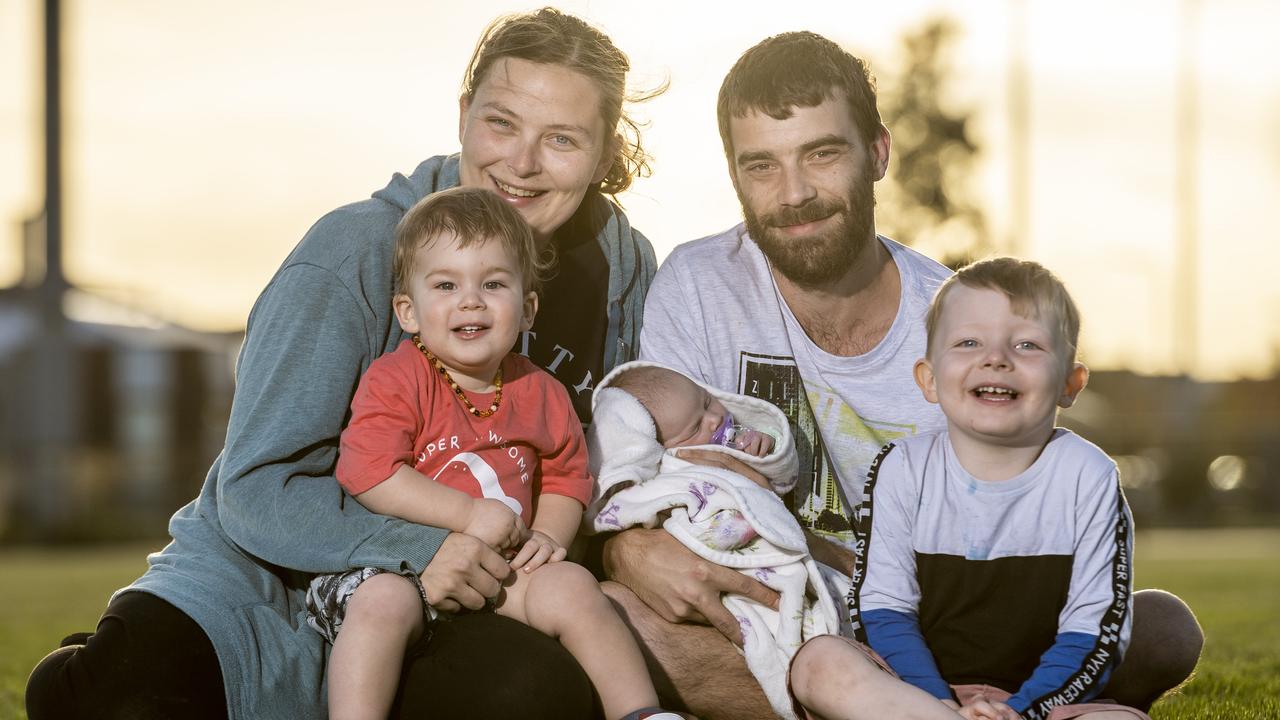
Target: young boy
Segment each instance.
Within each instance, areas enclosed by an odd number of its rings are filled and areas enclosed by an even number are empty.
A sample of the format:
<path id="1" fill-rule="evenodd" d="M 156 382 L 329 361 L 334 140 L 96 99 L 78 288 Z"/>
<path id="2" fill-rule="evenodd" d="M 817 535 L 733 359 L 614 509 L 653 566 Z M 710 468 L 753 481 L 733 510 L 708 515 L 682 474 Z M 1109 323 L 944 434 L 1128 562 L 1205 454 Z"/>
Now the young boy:
<path id="1" fill-rule="evenodd" d="M 1055 425 L 1057 407 L 1069 407 L 1087 382 L 1087 369 L 1075 360 L 1079 313 L 1059 280 L 1036 263 L 999 257 L 965 267 L 940 287 L 927 318 L 928 352 L 915 366 L 915 379 L 929 402 L 939 403 L 948 420 L 946 432 L 911 437 L 886 447 L 871 468 L 856 526 L 857 549 L 850 603 L 856 638 L 875 652 L 841 638 L 820 638 L 800 650 L 791 669 L 795 700 L 815 718 L 943 718 L 1131 720 L 1147 716 L 1136 710 L 1093 700 L 1102 690 L 1127 645 L 1131 628 L 1131 522 L 1114 462 L 1094 445 Z"/>
<path id="2" fill-rule="evenodd" d="M 460 188 L 433 194 L 408 211 L 396 230 L 394 310 L 400 325 L 414 338 L 370 364 L 353 399 L 351 420 L 342 435 L 337 475 L 345 490 L 371 511 L 475 536 L 509 557 L 514 571 L 494 609 L 556 638 L 576 657 L 596 687 L 608 718 L 678 718 L 656 709 L 657 697 L 638 646 L 589 572 L 563 560 L 592 489 L 581 427 L 565 390 L 556 380 L 511 350 L 520 332 L 531 327 L 537 306 L 538 261 L 530 228 L 516 211 L 486 190 Z M 334 643 L 328 670 L 330 714 L 334 719 L 386 717 L 393 698 L 404 653 L 427 634 L 435 617 L 416 578 L 367 569 L 315 579 L 308 595 L 311 624 Z"/>

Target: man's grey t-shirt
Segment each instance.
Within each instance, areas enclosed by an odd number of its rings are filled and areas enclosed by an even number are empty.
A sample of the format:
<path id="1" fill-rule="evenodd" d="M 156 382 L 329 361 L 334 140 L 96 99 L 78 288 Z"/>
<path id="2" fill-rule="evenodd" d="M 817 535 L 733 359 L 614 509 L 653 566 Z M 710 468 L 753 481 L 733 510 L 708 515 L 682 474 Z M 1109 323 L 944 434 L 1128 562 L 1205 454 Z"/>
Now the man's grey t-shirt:
<path id="1" fill-rule="evenodd" d="M 802 523 L 824 537 L 849 545 L 853 542 L 848 511 L 860 501 L 869 466 L 885 442 L 946 427 L 940 408 L 925 401 L 912 376 L 913 364 L 926 352 L 924 318 L 937 286 L 952 273 L 946 267 L 890 239 L 880 237 L 898 269 L 901 281 L 900 301 L 890 330 L 877 346 L 862 355 L 846 357 L 827 354 L 809 339 L 778 291 L 764 256 L 741 224 L 724 233 L 679 245 L 659 268 L 647 299 L 641 339 L 641 358 L 667 364 L 715 387 L 770 400 L 790 418 L 801 463 L 800 481 L 789 500 Z"/>

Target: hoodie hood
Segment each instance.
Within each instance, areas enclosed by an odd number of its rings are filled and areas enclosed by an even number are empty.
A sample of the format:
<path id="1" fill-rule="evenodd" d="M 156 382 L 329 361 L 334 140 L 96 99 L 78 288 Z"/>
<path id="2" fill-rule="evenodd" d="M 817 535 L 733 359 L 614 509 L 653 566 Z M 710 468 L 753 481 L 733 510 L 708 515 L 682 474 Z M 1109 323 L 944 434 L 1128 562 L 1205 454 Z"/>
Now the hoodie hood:
<path id="1" fill-rule="evenodd" d="M 395 173 L 386 187 L 374 193 L 373 197 L 391 204 L 398 208 L 402 213 L 414 206 L 418 201 L 435 192 L 460 185 L 459 164 L 459 154 L 447 156 L 435 156 L 424 161 L 407 177 L 400 173 Z"/>

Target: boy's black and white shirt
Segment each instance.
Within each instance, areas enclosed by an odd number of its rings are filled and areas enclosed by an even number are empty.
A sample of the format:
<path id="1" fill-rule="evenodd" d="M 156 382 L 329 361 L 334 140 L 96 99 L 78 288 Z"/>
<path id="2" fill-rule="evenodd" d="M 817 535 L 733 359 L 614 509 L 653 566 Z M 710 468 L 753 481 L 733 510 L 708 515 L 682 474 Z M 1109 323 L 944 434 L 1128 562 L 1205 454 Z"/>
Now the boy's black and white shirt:
<path id="1" fill-rule="evenodd" d="M 976 479 L 959 464 L 946 432 L 908 437 L 886 447 L 871 469 L 855 529 L 856 560 L 849 604 L 858 639 L 873 646 L 904 679 L 942 698 L 951 697 L 948 684 L 986 683 L 1014 693 L 1008 704 L 1027 718 L 1043 718 L 1053 706 L 1088 701 L 1100 692 L 1129 642 L 1131 627 L 1131 519 L 1114 462 L 1097 447 L 1069 431 L 1059 428 L 1034 464 L 1021 475 L 996 483 Z"/>

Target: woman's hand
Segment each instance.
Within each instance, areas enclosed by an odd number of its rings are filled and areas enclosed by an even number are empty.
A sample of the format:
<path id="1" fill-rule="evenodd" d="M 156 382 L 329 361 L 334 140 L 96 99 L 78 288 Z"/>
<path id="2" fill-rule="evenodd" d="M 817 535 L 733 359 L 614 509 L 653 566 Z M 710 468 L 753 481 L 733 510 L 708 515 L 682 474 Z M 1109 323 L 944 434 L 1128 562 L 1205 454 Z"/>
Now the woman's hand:
<path id="1" fill-rule="evenodd" d="M 711 563 L 699 557 L 662 529 L 635 528 L 619 533 L 606 541 L 604 548 L 604 567 L 608 576 L 629 588 L 662 618 L 672 623 L 693 622 L 710 624 L 736 645 L 742 645 L 741 630 L 735 617 L 722 605 L 723 593 L 735 593 L 777 610 L 778 592 L 737 571 Z"/>
<path id="2" fill-rule="evenodd" d="M 551 537 L 543 532 L 533 530 L 510 564 L 513 570 L 522 570 L 527 573 L 531 572 L 546 563 L 562 561 L 566 556 L 568 551 Z"/>
<path id="3" fill-rule="evenodd" d="M 725 453 L 712 450 L 686 449 L 677 450 L 676 456 L 691 463 L 711 467 L 717 467 L 733 471 L 746 477 L 764 488 L 773 491 L 767 478 L 756 470 L 740 460 Z"/>
<path id="4" fill-rule="evenodd" d="M 443 612 L 455 612 L 463 608 L 478 610 L 485 606 L 487 599 L 497 597 L 502 583 L 511 571 L 507 562 L 487 544 L 472 535 L 454 532 L 449 534 L 421 574 L 420 579 L 430 605 Z"/>
<path id="5" fill-rule="evenodd" d="M 500 501 L 489 498 L 474 498 L 463 532 L 479 539 L 499 553 L 511 551 L 520 546 L 527 539 L 529 532 L 521 517 Z"/>

